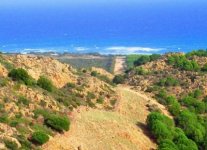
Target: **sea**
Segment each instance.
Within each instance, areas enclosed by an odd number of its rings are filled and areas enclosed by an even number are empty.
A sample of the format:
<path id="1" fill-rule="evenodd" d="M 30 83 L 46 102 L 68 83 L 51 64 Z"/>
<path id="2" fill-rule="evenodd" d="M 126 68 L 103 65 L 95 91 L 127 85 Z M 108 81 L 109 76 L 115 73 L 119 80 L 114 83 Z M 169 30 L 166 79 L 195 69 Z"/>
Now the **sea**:
<path id="1" fill-rule="evenodd" d="M 114 2 L 99 0 L 103 2 L 88 1 L 88 3 L 64 3 L 62 0 L 62 5 L 50 5 L 45 2 L 44 5 L 37 4 L 24 4 L 24 2 L 18 4 L 0 4 L 0 51 L 6 53 L 17 53 L 44 52 L 67 53 L 86 53 L 115 54 L 147 54 L 173 52 L 186 52 L 199 49 L 207 49 L 207 1 L 201 0 L 185 0 L 181 1 L 169 0 L 153 0 L 146 1 L 136 0 L 138 1 L 122 0 Z"/>

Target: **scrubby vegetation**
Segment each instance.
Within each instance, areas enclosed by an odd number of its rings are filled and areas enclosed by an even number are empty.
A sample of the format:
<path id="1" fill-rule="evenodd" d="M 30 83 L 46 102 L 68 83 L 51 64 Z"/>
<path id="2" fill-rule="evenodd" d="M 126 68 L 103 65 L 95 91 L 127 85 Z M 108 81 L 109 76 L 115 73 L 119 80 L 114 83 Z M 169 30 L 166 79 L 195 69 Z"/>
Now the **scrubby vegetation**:
<path id="1" fill-rule="evenodd" d="M 113 80 L 113 83 L 118 84 L 123 84 L 124 82 L 124 76 L 122 75 L 116 75 Z"/>
<path id="2" fill-rule="evenodd" d="M 23 82 L 24 84 L 29 85 L 34 85 L 36 84 L 34 79 L 30 76 L 26 70 L 22 68 L 17 68 L 19 69 L 13 69 L 9 72 L 8 76 L 10 77 L 15 81 Z"/>
<path id="3" fill-rule="evenodd" d="M 198 150 L 198 148 L 195 142 L 188 138 L 182 130 L 181 128 L 177 128 L 175 125 L 174 121 L 169 118 L 168 117 L 157 112 L 153 112 L 148 116 L 147 120 L 147 124 L 149 129 L 153 135 L 156 139 L 159 145 L 159 150 L 167 150 L 165 149 L 174 150 L 185 150 L 189 149 L 194 150 Z"/>
<path id="4" fill-rule="evenodd" d="M 133 68 L 135 66 L 139 66 L 151 61 L 154 61 L 160 58 L 162 56 L 158 54 L 153 54 L 151 55 L 128 55 L 127 58 L 127 67 L 129 68 Z"/>
<path id="5" fill-rule="evenodd" d="M 187 57 L 197 56 L 202 57 L 207 57 L 207 50 L 196 50 L 192 51 L 186 54 Z"/>
<path id="6" fill-rule="evenodd" d="M 182 69 L 180 70 L 193 71 L 199 71 L 200 69 L 200 67 L 196 61 L 192 60 L 188 60 L 185 55 L 172 55 L 168 57 L 168 62 L 169 64 L 174 66 L 175 67 Z"/>
<path id="7" fill-rule="evenodd" d="M 44 76 L 40 76 L 40 77 L 37 82 L 37 85 L 46 90 L 50 92 L 52 92 L 54 88 L 53 84 L 52 83 L 48 78 Z"/>
<path id="8" fill-rule="evenodd" d="M 67 131 L 69 130 L 70 122 L 68 118 L 66 117 L 61 117 L 57 115 L 51 115 L 45 119 L 45 124 L 49 126 L 50 127 L 51 127 L 56 130 L 61 132 L 63 131 Z"/>
<path id="9" fill-rule="evenodd" d="M 151 55 L 143 55 L 139 57 L 135 62 L 134 60 L 134 65 L 137 66 L 139 66 L 148 63 L 146 62 L 154 61 L 160 58 L 162 56 L 158 54 L 153 54 Z"/>
<path id="10" fill-rule="evenodd" d="M 101 74 L 96 71 L 92 71 L 91 74 L 91 76 L 96 77 L 102 81 L 103 81 L 111 85 L 114 85 L 111 79 L 110 79 L 105 75 L 103 75 Z"/>
<path id="11" fill-rule="evenodd" d="M 169 77 L 161 79 L 158 83 L 159 86 L 175 86 L 179 85 L 179 81 L 176 79 L 172 77 Z"/>
<path id="12" fill-rule="evenodd" d="M 33 133 L 31 138 L 32 142 L 36 143 L 41 145 L 45 143 L 49 140 L 49 136 L 43 132 L 42 132 L 38 131 L 40 132 L 35 132 Z"/>
<path id="13" fill-rule="evenodd" d="M 206 114 L 207 110 L 206 89 L 207 89 L 206 82 L 207 78 L 206 74 L 207 68 L 206 62 L 207 58 L 207 50 L 198 50 L 186 54 L 180 53 L 171 53 L 164 55 L 157 61 L 152 61 L 148 64 L 150 61 L 149 57 L 145 56 L 139 57 L 134 63 L 136 67 L 137 64 L 138 68 L 134 67 L 127 72 L 127 78 L 130 78 L 129 82 L 130 84 L 138 87 L 137 89 L 145 91 L 151 93 L 158 101 L 160 103 L 166 106 L 172 117 L 172 119 L 163 114 L 161 110 L 151 109 L 152 113 L 148 117 L 147 122 L 149 130 L 156 140 L 159 146 L 158 147 L 159 150 L 203 150 L 207 149 L 207 125 L 206 127 L 207 119 Z M 150 70 L 150 73 L 145 73 L 144 69 Z"/>

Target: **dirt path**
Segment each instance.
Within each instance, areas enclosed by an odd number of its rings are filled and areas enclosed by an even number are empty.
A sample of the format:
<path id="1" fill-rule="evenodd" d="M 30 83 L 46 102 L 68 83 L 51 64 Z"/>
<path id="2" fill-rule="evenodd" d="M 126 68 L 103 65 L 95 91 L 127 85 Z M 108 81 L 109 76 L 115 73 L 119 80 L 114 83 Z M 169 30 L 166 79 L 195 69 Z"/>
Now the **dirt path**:
<path id="1" fill-rule="evenodd" d="M 52 139 L 45 145 L 43 147 L 44 150 L 150 150 L 156 148 L 156 144 L 149 138 L 149 134 L 146 129 L 146 123 L 145 125 L 146 118 L 149 112 L 146 106 L 150 99 L 126 87 L 121 86 L 116 88 L 121 97 L 118 104 L 117 108 L 113 111 L 109 111 L 90 109 L 87 112 L 85 108 L 81 108 L 80 113 L 75 112 L 75 118 L 72 122 L 70 131 L 65 133 L 64 135 L 57 135 Z"/>
<path id="2" fill-rule="evenodd" d="M 125 70 L 126 66 L 126 57 L 124 56 L 117 56 L 115 62 L 114 72 L 115 76 L 117 74 L 123 74 Z"/>

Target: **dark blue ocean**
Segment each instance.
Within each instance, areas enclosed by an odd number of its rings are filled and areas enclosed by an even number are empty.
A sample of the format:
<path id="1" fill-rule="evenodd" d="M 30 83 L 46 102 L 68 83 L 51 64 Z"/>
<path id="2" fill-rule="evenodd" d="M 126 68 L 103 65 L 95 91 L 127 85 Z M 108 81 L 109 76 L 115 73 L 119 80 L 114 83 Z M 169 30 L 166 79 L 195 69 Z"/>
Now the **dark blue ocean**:
<path id="1" fill-rule="evenodd" d="M 207 49 L 207 1 L 201 0 L 184 0 L 180 2 L 173 0 L 150 0 L 146 1 L 136 0 L 115 0 L 109 1 L 101 0 L 99 1 L 91 0 L 72 2 L 64 0 L 54 1 L 45 0 L 44 2 L 39 0 L 35 2 L 26 2 L 26 0 L 22 0 L 10 2 L 4 0 L 0 5 L 0 51 L 5 52 L 19 52 L 23 53 L 34 52 L 45 52 L 52 51 L 56 52 L 83 53 L 96 52 L 104 54 L 118 54 L 141 53 L 145 54 L 154 53 L 162 53 L 170 51 L 182 51 L 184 52 L 196 49 Z"/>

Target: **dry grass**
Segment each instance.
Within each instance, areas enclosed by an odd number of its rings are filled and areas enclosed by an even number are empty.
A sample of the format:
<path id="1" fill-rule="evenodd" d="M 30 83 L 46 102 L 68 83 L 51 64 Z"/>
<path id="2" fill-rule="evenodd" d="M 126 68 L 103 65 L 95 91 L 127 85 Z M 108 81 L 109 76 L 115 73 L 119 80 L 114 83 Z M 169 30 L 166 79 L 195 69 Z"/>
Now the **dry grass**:
<path id="1" fill-rule="evenodd" d="M 156 144 L 147 136 L 147 132 L 145 122 L 147 116 L 149 112 L 146 106 L 144 106 L 148 103 L 148 99 L 142 97 L 138 94 L 128 88 L 122 87 L 118 87 L 117 91 L 121 96 L 119 103 L 114 111 L 106 111 L 102 110 L 90 109 L 87 112 L 85 108 L 80 108 L 80 113 L 74 111 L 74 118 L 70 131 L 62 135 L 58 135 L 54 138 L 50 140 L 50 142 L 43 146 L 43 149 L 48 150 L 54 149 L 57 150 L 78 150 L 78 146 L 83 150 L 148 150 L 156 148 Z"/>

